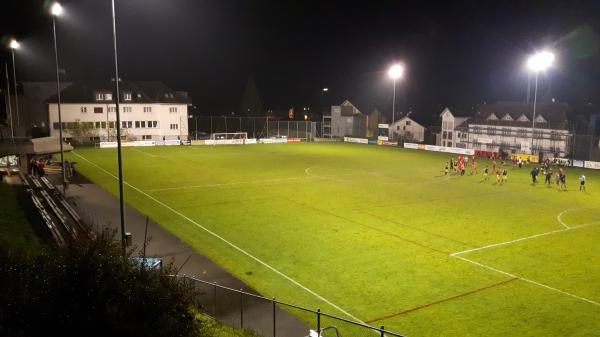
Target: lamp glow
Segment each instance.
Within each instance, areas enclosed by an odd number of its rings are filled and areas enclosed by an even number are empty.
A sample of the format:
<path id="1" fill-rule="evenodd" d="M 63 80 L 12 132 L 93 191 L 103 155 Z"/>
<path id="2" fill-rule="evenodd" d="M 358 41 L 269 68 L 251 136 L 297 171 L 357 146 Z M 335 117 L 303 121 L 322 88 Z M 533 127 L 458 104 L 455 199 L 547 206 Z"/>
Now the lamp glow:
<path id="1" fill-rule="evenodd" d="M 11 49 L 19 49 L 20 45 L 16 40 L 12 40 L 9 45 Z"/>
<path id="2" fill-rule="evenodd" d="M 527 63 L 527 67 L 532 71 L 536 72 L 543 71 L 550 67 L 555 59 L 554 53 L 547 51 L 543 51 L 533 55 L 528 59 Z"/>
<path id="3" fill-rule="evenodd" d="M 388 74 L 390 77 L 391 78 L 395 80 L 403 76 L 404 71 L 404 67 L 402 65 L 398 64 L 394 65 L 389 69 Z"/>
<path id="4" fill-rule="evenodd" d="M 57 2 L 56 2 L 52 5 L 51 10 L 51 14 L 55 16 L 59 16 L 62 14 L 63 10 L 62 6 Z"/>

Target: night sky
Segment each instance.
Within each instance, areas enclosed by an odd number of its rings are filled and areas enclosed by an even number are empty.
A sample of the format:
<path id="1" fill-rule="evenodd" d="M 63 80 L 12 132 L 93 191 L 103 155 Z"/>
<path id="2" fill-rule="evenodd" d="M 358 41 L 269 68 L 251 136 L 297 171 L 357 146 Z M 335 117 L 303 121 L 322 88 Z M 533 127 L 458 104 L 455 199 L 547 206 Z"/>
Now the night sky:
<path id="1" fill-rule="evenodd" d="M 322 102 L 320 90 L 324 87 L 331 89 L 324 102 L 331 105 L 350 98 L 364 113 L 376 108 L 391 115 L 392 83 L 386 75 L 387 68 L 397 60 L 407 66 L 406 78 L 398 83 L 398 111 L 411 109 L 417 118 L 426 123 L 446 105 L 458 112 L 468 113 L 474 105 L 501 100 L 522 100 L 526 99 L 528 74 L 524 66 L 528 54 L 547 47 L 557 54 L 556 66 L 547 73 L 540 76 L 540 98 L 547 100 L 553 98 L 573 104 L 600 103 L 600 1 L 366 1 L 360 2 L 342 1 L 117 0 L 120 77 L 126 80 L 160 80 L 175 89 L 189 92 L 200 113 L 218 115 L 240 110 L 243 89 L 249 77 L 255 78 L 263 104 L 269 109 L 309 106 L 315 111 Z M 58 21 L 58 31 L 61 67 L 66 69 L 65 80 L 109 79 L 114 76 L 112 53 L 110 0 L 63 1 L 66 15 Z M 53 60 L 50 19 L 44 13 L 42 0 L 3 0 L 0 34 L 19 38 L 23 48 L 17 53 L 17 72 L 20 80 L 53 80 Z"/>

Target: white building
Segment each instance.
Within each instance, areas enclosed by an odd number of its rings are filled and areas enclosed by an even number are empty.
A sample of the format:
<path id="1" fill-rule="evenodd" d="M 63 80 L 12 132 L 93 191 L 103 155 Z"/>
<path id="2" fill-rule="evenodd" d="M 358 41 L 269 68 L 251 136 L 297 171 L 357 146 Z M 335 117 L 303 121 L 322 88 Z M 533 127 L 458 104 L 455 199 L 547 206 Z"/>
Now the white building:
<path id="1" fill-rule="evenodd" d="M 466 122 L 470 119 L 467 117 L 455 117 L 448 108 L 445 108 L 440 115 L 442 119 L 442 124 L 441 131 L 436 140 L 436 145 L 442 146 L 463 148 L 467 148 L 468 136 L 466 132 Z"/>
<path id="2" fill-rule="evenodd" d="M 331 111 L 323 116 L 323 136 L 328 137 L 341 138 L 346 136 L 363 137 L 365 136 L 366 118 L 359 109 L 354 106 L 349 100 L 345 100 L 340 106 L 331 106 Z"/>
<path id="3" fill-rule="evenodd" d="M 188 105 L 192 102 L 185 93 L 175 91 L 160 82 L 120 81 L 120 107 L 121 131 L 123 140 L 166 140 L 179 139 L 186 140 L 188 136 Z M 63 127 L 63 138 L 87 141 L 114 140 L 116 133 L 115 123 L 116 117 L 116 109 L 114 95 L 114 81 L 88 81 L 75 83 L 61 91 L 61 112 Z M 50 128 L 50 136 L 59 137 L 58 110 L 57 95 L 47 99 Z"/>
<path id="4" fill-rule="evenodd" d="M 408 116 L 404 116 L 398 120 L 393 123 L 389 125 L 389 136 L 395 140 L 400 138 L 407 142 L 412 142 L 421 143 L 424 141 L 425 133 L 426 128 L 421 125 L 412 119 Z"/>
<path id="5" fill-rule="evenodd" d="M 533 117 L 533 108 L 532 103 L 522 102 L 499 102 L 497 103 L 480 105 L 473 117 L 455 117 L 447 108 L 441 113 L 442 121 L 441 132 L 438 136 L 437 145 L 497 152 L 501 150 L 511 153 L 538 153 L 542 152 L 563 155 L 569 153 L 571 137 L 566 116 L 568 109 L 567 104 L 553 103 L 540 103 L 536 106 L 535 129 L 535 135 L 532 143 Z"/>

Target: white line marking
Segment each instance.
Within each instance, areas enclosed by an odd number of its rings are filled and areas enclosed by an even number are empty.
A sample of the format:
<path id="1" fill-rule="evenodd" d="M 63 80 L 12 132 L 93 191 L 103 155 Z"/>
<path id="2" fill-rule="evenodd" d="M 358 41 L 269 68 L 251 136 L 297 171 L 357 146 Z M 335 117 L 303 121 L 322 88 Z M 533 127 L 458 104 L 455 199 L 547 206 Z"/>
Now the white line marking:
<path id="1" fill-rule="evenodd" d="M 138 149 L 134 147 L 130 147 L 131 149 L 135 151 L 146 155 L 154 158 L 158 158 L 159 156 L 145 152 Z"/>
<path id="2" fill-rule="evenodd" d="M 126 182 L 123 183 L 153 201 L 200 228 L 208 233 L 224 242 L 233 248 L 274 272 L 304 290 L 313 295 L 320 300 L 328 304 L 339 311 L 358 322 L 367 325 L 367 324 L 325 298 L 317 293 L 301 284 L 297 281 L 258 258 L 249 253 L 216 233 L 198 223 L 190 218 L 144 192 L 138 188 Z M 81 158 L 115 179 L 119 179 L 116 176 L 84 157 L 73 151 L 72 153 Z"/>
<path id="3" fill-rule="evenodd" d="M 463 254 L 487 249 L 506 245 L 522 241 L 524 241 L 548 235 L 569 231 L 586 227 L 598 224 L 600 224 L 600 221 L 596 222 L 585 224 L 579 225 L 557 230 L 533 235 L 513 240 L 489 245 L 481 247 L 471 249 L 457 252 L 450 254 L 450 256 L 455 256 Z"/>
<path id="4" fill-rule="evenodd" d="M 484 264 L 459 256 L 454 256 L 454 257 L 470 263 L 492 271 L 508 276 L 519 279 L 526 282 L 545 288 L 549 290 L 563 294 L 585 302 L 598 306 L 600 306 L 600 303 L 593 300 L 576 295 L 553 287 L 522 277 L 515 275 Z"/>

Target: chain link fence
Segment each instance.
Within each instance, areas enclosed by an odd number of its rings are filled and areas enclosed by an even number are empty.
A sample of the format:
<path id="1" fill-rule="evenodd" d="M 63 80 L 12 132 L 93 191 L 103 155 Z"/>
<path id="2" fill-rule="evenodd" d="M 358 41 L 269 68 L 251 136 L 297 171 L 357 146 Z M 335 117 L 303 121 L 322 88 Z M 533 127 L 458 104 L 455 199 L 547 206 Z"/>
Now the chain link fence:
<path id="1" fill-rule="evenodd" d="M 246 132 L 250 138 L 259 138 L 282 137 L 306 139 L 310 141 L 320 137 L 320 122 L 288 120 L 274 120 L 263 117 L 246 117 L 208 116 L 204 117 L 200 116 L 195 116 L 188 119 L 188 128 L 191 140 L 195 140 L 207 138 L 214 133 L 223 133 Z"/>
<path id="2" fill-rule="evenodd" d="M 396 337 L 402 337 L 402 335 L 386 330 L 383 326 L 375 327 L 325 313 L 318 309 L 314 310 L 272 299 L 248 292 L 227 287 L 193 277 L 185 276 L 178 276 L 192 281 L 199 293 L 197 301 L 202 311 L 216 320 L 234 327 L 248 329 L 266 337 L 383 337 L 387 336 Z M 300 319 L 305 324 L 299 324 L 293 317 Z M 282 315 L 282 310 L 291 315 Z"/>

